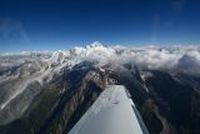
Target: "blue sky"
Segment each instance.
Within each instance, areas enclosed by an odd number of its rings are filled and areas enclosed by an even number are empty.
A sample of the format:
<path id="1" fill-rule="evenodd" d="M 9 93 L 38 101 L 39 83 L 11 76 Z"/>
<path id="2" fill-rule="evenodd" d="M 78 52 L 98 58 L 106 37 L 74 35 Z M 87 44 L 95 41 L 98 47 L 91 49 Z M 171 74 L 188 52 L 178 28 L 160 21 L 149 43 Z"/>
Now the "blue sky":
<path id="1" fill-rule="evenodd" d="M 200 1 L 196 0 L 0 0 L 0 52 L 30 50 L 50 50 L 70 48 L 79 45 L 89 44 L 95 41 L 99 41 L 106 44 L 137 45 L 159 44 L 163 45 L 184 44 L 182 45 L 196 44 L 196 45 L 200 44 L 200 15 L 199 17 L 200 9 Z"/>

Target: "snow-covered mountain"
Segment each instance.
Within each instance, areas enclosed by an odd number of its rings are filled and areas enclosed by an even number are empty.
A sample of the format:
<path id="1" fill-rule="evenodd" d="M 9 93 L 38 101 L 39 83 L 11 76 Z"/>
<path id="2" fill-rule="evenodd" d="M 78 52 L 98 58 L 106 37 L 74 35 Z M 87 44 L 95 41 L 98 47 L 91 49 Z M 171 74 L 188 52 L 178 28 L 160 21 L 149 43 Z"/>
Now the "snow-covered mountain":
<path id="1" fill-rule="evenodd" d="M 98 97 L 107 85 L 114 84 L 124 85 L 129 91 L 135 104 L 141 115 L 150 133 L 176 134 L 177 133 L 200 133 L 200 113 L 200 46 L 187 46 L 165 47 L 153 46 L 135 47 L 107 46 L 96 42 L 85 47 L 78 47 L 68 50 L 61 50 L 53 52 L 48 51 L 44 52 L 26 52 L 11 54 L 2 54 L 0 57 L 0 133 L 4 134 L 17 133 L 43 133 L 54 133 L 52 134 L 68 133 L 71 129 Z"/>

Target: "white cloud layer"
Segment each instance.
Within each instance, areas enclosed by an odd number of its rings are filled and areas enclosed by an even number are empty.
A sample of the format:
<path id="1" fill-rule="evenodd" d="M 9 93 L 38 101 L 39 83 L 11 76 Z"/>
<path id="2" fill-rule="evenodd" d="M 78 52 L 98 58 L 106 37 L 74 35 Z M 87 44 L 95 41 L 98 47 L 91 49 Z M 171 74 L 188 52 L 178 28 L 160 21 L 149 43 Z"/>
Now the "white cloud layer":
<path id="1" fill-rule="evenodd" d="M 136 66 L 146 69 L 156 69 L 154 70 L 161 69 L 179 71 L 187 73 L 196 74 L 200 73 L 200 47 L 196 46 L 188 46 L 164 47 L 152 46 L 129 48 L 131 47 L 112 46 L 106 47 L 98 43 L 96 43 L 91 45 L 84 48 L 75 48 L 73 52 L 75 53 L 74 61 L 78 62 L 78 63 L 84 60 L 95 61 L 97 61 L 99 66 L 103 66 L 107 64 L 123 64 L 130 63 Z"/>
<path id="2" fill-rule="evenodd" d="M 97 66 L 103 66 L 108 64 L 119 65 L 128 63 L 146 69 L 155 69 L 155 70 L 159 69 L 166 70 L 177 71 L 194 74 L 200 74 L 200 46 L 184 46 L 162 47 L 156 46 L 134 47 L 110 46 L 105 46 L 97 42 L 96 42 L 91 45 L 84 47 L 75 47 L 74 49 L 61 51 L 60 50 L 52 53 L 52 56 L 48 56 L 44 53 L 40 53 L 39 58 L 34 51 L 34 56 L 30 52 L 30 58 L 26 52 L 25 57 L 24 55 L 26 61 L 32 61 L 36 60 L 36 61 L 40 60 L 42 62 L 50 62 L 47 64 L 52 64 L 56 65 L 61 64 L 63 65 L 57 68 L 61 69 L 63 67 L 71 65 L 71 67 L 85 60 L 93 62 L 94 61 L 98 63 Z M 18 59 L 22 63 L 23 58 L 21 58 L 23 54 L 22 53 L 20 58 L 14 58 L 14 60 L 5 60 L 5 58 L 0 56 L 1 64 L 0 62 L 0 67 L 7 65 L 18 63 L 19 65 Z M 49 51 L 47 55 L 51 55 Z"/>

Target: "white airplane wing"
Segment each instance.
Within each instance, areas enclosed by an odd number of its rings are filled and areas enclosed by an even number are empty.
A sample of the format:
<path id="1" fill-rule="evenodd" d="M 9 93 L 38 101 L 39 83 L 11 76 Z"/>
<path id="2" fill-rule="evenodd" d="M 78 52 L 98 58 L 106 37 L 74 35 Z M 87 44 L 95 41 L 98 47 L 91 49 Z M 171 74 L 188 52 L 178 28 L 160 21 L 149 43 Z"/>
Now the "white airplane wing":
<path id="1" fill-rule="evenodd" d="M 70 134 L 148 134 L 148 131 L 145 126 L 134 104 L 131 99 L 130 99 L 126 89 L 124 86 L 116 85 L 109 85 L 103 92 L 99 97 L 89 109 L 82 117 L 72 129 L 69 133 Z"/>

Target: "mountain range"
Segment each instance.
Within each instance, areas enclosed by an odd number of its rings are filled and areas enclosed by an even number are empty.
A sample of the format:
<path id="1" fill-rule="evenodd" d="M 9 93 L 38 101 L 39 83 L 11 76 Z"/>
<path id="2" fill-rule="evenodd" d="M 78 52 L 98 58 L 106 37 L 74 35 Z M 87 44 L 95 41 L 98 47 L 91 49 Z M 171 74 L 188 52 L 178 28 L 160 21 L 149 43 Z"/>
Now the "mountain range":
<path id="1" fill-rule="evenodd" d="M 141 116 L 144 123 L 151 134 L 200 134 L 200 47 L 196 46 L 175 46 L 171 47 L 157 46 L 130 47 L 116 46 L 107 46 L 96 42 L 85 47 L 78 47 L 68 50 L 61 50 L 53 52 L 49 51 L 41 52 L 27 52 L 11 54 L 1 54 L 0 59 L 0 134 L 13 134 L 17 133 L 24 134 L 64 134 L 68 133 L 87 111 L 98 98 L 108 85 L 123 85 L 129 92 L 133 101 Z"/>

